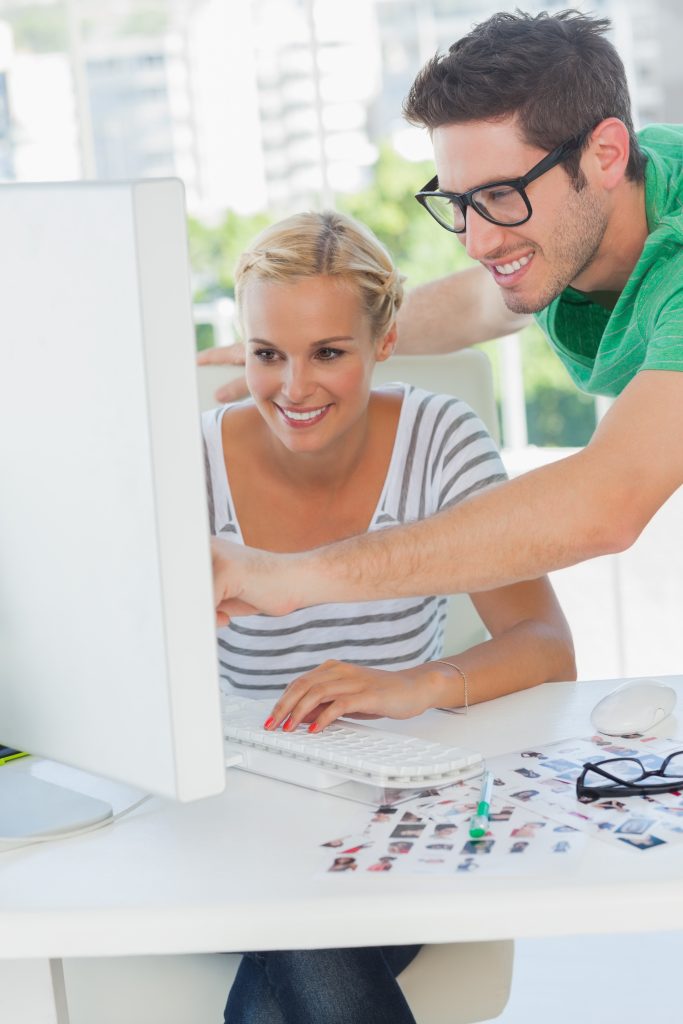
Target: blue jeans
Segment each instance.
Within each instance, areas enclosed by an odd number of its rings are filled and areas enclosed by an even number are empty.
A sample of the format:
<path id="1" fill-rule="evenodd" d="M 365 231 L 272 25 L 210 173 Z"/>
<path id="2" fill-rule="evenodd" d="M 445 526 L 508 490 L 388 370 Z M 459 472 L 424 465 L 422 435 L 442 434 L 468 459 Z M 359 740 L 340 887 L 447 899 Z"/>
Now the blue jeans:
<path id="1" fill-rule="evenodd" d="M 225 1024 L 361 1024 L 415 1024 L 415 1020 L 395 979 L 419 952 L 419 945 L 364 948 L 274 951 L 245 954 L 230 992 L 225 1010 Z"/>

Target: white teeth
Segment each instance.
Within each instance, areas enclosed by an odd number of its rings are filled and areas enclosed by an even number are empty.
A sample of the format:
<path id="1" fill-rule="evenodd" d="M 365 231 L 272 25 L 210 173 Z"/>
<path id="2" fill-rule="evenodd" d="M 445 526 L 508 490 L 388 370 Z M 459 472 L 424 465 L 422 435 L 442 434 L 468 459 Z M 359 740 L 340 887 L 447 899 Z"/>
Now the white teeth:
<path id="1" fill-rule="evenodd" d="M 519 270 L 524 266 L 528 264 L 532 257 L 532 255 L 524 256 L 517 260 L 501 265 L 494 265 L 495 270 L 500 274 L 507 275 L 511 274 Z"/>
<path id="2" fill-rule="evenodd" d="M 323 412 L 326 407 L 322 407 L 318 409 L 304 412 L 296 412 L 292 410 L 281 410 L 286 418 L 298 421 L 304 421 L 313 419 L 319 416 Z"/>

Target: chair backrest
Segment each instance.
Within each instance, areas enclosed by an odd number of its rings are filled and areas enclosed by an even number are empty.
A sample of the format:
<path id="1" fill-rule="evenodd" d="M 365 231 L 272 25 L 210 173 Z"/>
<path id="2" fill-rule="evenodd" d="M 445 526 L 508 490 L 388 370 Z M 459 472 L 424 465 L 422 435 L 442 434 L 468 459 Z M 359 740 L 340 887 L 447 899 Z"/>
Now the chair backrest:
<path id="1" fill-rule="evenodd" d="M 455 395 L 467 402 L 482 420 L 496 443 L 500 440 L 498 417 L 494 394 L 493 377 L 490 360 L 480 349 L 467 349 L 456 353 L 436 355 L 395 355 L 383 362 L 376 365 L 373 378 L 375 384 L 403 381 L 430 391 Z"/>
<path id="2" fill-rule="evenodd" d="M 379 384 L 401 381 L 439 393 L 453 394 L 467 402 L 482 420 L 497 444 L 500 437 L 491 366 L 487 356 L 480 350 L 469 349 L 451 354 L 415 356 L 411 355 L 396 355 L 376 366 L 372 382 Z M 455 594 L 450 600 L 445 630 L 445 655 L 452 654 L 483 641 L 488 635 L 468 596 Z M 221 384 L 242 374 L 243 368 L 232 366 L 207 366 L 198 368 L 200 403 L 202 409 L 212 408 L 216 404 L 213 394 Z"/>
<path id="3" fill-rule="evenodd" d="M 468 349 L 457 353 L 437 355 L 397 355 L 376 366 L 373 379 L 378 384 L 401 380 L 434 392 L 451 394 L 466 401 L 482 420 L 494 440 L 499 443 L 500 435 L 490 359 L 480 350 Z M 463 593 L 450 597 L 444 635 L 444 655 L 456 653 L 488 639 L 488 634 L 469 597 Z"/>

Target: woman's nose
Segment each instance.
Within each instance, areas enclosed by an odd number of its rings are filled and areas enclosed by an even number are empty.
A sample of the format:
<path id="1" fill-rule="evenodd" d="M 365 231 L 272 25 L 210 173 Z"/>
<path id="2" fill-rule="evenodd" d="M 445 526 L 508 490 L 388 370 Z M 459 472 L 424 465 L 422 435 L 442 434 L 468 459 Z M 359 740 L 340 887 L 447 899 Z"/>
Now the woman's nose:
<path id="1" fill-rule="evenodd" d="M 312 380 L 311 368 L 307 362 L 292 361 L 287 365 L 287 370 L 283 384 L 283 389 L 288 399 L 295 403 L 302 403 L 313 391 L 315 386 Z"/>

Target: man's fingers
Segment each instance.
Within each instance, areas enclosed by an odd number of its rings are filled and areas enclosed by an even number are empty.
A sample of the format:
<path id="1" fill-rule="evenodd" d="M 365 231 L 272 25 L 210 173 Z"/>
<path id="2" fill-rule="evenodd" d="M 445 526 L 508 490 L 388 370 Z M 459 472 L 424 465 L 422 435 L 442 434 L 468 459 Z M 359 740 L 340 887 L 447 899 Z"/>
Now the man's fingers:
<path id="1" fill-rule="evenodd" d="M 245 350 L 244 346 L 241 342 L 237 342 L 229 346 L 219 346 L 202 350 L 197 354 L 197 361 L 198 365 L 243 365 L 245 362 Z"/>
<path id="2" fill-rule="evenodd" d="M 245 347 L 240 341 L 228 346 L 220 346 L 203 350 L 197 354 L 197 366 L 243 366 L 245 362 Z M 227 381 L 217 389 L 214 395 L 216 401 L 221 404 L 237 401 L 247 396 L 249 392 L 244 377 L 240 376 Z"/>
<path id="3" fill-rule="evenodd" d="M 219 603 L 216 610 L 217 620 L 219 615 L 224 617 L 227 621 L 236 616 L 246 616 L 258 613 L 258 609 L 254 606 L 244 601 L 237 599 L 227 599 Z"/>
<path id="4" fill-rule="evenodd" d="M 215 391 L 214 397 L 219 404 L 224 404 L 241 400 L 243 398 L 247 397 L 249 393 L 245 377 L 242 376 L 227 382 Z"/>

